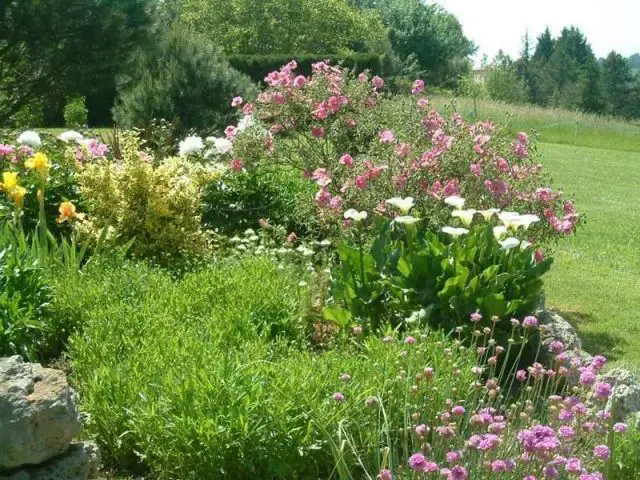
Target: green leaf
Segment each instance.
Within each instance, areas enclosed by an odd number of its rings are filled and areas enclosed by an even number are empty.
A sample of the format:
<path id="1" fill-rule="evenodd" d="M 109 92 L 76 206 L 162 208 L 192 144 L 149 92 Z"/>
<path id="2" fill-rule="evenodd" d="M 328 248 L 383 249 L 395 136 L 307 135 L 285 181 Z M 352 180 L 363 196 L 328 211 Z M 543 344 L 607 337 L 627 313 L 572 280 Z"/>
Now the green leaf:
<path id="1" fill-rule="evenodd" d="M 507 309 L 507 303 L 504 298 L 504 293 L 494 293 L 496 294 L 489 295 L 483 298 L 482 303 L 483 307 L 492 315 L 502 316 L 506 313 Z"/>
<path id="2" fill-rule="evenodd" d="M 345 327 L 349 325 L 351 321 L 351 314 L 348 310 L 335 306 L 330 307 L 323 307 L 323 314 L 324 318 L 330 321 L 333 321 L 341 327 Z"/>

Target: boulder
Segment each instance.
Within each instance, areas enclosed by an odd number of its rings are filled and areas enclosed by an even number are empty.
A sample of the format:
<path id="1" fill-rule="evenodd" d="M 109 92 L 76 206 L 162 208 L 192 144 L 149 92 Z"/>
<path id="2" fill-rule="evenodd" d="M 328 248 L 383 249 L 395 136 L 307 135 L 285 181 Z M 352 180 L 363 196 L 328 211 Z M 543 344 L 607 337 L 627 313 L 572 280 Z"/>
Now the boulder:
<path id="1" fill-rule="evenodd" d="M 41 465 L 22 468 L 6 474 L 0 474 L 0 480 L 86 480 L 97 474 L 99 458 L 97 454 L 97 447 L 91 443 L 76 443 L 71 445 L 65 454 L 50 460 Z"/>
<path id="2" fill-rule="evenodd" d="M 38 465 L 66 452 L 73 438 L 81 432 L 82 424 L 76 405 L 76 394 L 68 384 L 65 374 L 61 371 L 44 368 L 38 364 L 25 363 L 19 356 L 0 359 L 0 435 L 3 439 L 0 443 L 0 472 L 16 469 L 23 466 Z"/>
<path id="3" fill-rule="evenodd" d="M 640 412 L 640 386 L 634 374 L 622 368 L 616 368 L 601 375 L 600 380 L 608 383 L 613 386 L 613 393 L 609 401 L 608 407 L 611 411 L 615 421 L 624 421 L 628 419 L 638 412 Z"/>
<path id="4" fill-rule="evenodd" d="M 542 344 L 545 346 L 554 341 L 561 341 L 564 345 L 566 350 L 571 351 L 582 350 L 582 342 L 575 329 L 571 324 L 555 312 L 548 310 L 540 310 L 535 314 L 538 318 L 540 327 L 540 336 Z"/>

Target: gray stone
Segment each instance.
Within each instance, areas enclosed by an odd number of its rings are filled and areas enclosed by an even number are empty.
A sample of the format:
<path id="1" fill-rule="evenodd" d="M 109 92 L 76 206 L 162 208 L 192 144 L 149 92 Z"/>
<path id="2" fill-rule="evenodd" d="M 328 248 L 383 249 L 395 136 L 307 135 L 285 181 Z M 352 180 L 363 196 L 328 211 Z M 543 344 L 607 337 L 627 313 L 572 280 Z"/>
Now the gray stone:
<path id="1" fill-rule="evenodd" d="M 86 480 L 97 474 L 97 469 L 95 463 L 97 456 L 97 447 L 91 443 L 76 443 L 71 445 L 65 454 L 48 461 L 41 465 L 28 467 L 4 474 L 0 474 L 0 480 Z"/>
<path id="2" fill-rule="evenodd" d="M 600 380 L 612 385 L 613 389 L 613 393 L 608 404 L 608 408 L 611 409 L 613 417 L 615 421 L 624 421 L 638 412 L 640 412 L 640 385 L 635 376 L 627 370 L 621 368 L 617 368 L 601 375 Z"/>
<path id="3" fill-rule="evenodd" d="M 575 350 L 582 350 L 582 342 L 573 326 L 558 314 L 549 310 L 539 310 L 536 314 L 539 320 L 541 340 L 544 346 L 554 341 L 561 341 L 564 345 L 566 350 L 572 351 Z"/>
<path id="4" fill-rule="evenodd" d="M 19 356 L 0 358 L 0 444 L 0 471 L 11 470 L 28 465 L 38 465 L 62 454 L 67 450 L 73 438 L 82 431 L 82 423 L 76 407 L 76 395 L 69 385 L 63 372 L 56 370 L 44 368 L 38 364 L 24 363 Z"/>

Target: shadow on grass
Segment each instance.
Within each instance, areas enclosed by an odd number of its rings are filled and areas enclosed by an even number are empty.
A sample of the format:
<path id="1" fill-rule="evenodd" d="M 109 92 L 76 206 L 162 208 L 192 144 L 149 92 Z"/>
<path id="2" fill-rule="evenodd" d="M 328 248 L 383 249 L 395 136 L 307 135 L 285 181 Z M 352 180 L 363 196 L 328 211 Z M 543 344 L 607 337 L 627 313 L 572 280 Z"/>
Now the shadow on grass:
<path id="1" fill-rule="evenodd" d="M 622 336 L 605 332 L 584 331 L 582 326 L 586 324 L 593 324 L 598 321 L 591 314 L 575 311 L 556 311 L 559 315 L 570 323 L 573 327 L 577 329 L 579 335 L 582 340 L 584 350 L 593 355 L 602 354 L 606 356 L 608 360 L 612 361 L 619 360 L 624 353 L 622 347 L 628 343 Z"/>

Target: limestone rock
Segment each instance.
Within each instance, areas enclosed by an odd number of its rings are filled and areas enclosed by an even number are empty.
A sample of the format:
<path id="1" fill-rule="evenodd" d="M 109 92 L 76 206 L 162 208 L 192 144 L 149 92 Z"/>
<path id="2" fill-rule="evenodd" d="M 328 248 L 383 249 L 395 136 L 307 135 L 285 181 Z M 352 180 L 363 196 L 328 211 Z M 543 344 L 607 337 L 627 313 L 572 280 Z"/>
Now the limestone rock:
<path id="1" fill-rule="evenodd" d="M 601 375 L 600 380 L 608 383 L 613 386 L 613 393 L 609 401 L 608 408 L 610 408 L 615 421 L 625 421 L 631 416 L 640 411 L 640 385 L 634 375 L 630 372 L 621 368 L 617 368 Z"/>
<path id="2" fill-rule="evenodd" d="M 549 310 L 541 310 L 536 313 L 541 327 L 540 332 L 541 341 L 545 346 L 552 342 L 557 340 L 562 342 L 567 350 L 582 350 L 582 342 L 573 326 L 558 314 Z"/>
<path id="3" fill-rule="evenodd" d="M 97 447 L 91 443 L 76 443 L 71 445 L 65 454 L 48 461 L 41 465 L 23 468 L 6 474 L 0 474 L 0 480 L 86 480 L 97 474 L 97 467 L 95 463 L 97 456 Z"/>
<path id="4" fill-rule="evenodd" d="M 28 465 L 38 465 L 62 454 L 67 450 L 73 438 L 82 431 L 82 423 L 76 407 L 76 395 L 69 385 L 63 372 L 56 370 L 44 368 L 38 364 L 24 363 L 19 356 L 0 358 L 0 439 L 0 471 L 5 471 Z"/>

